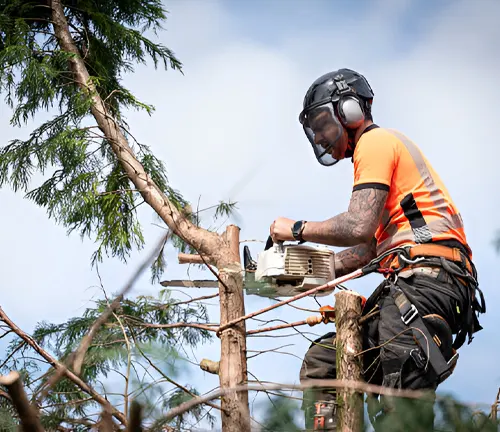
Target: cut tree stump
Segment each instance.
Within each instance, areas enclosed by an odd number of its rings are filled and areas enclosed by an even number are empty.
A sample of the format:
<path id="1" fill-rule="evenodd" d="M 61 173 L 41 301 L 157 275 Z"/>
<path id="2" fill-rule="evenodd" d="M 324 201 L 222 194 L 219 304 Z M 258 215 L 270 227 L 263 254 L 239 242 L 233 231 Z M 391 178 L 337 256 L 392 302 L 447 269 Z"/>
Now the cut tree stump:
<path id="1" fill-rule="evenodd" d="M 335 294 L 336 324 L 336 362 L 337 378 L 341 380 L 356 381 L 363 381 L 363 369 L 362 356 L 354 356 L 362 350 L 362 331 L 359 321 L 362 310 L 362 297 L 354 291 L 340 291 Z M 337 389 L 338 412 L 337 417 L 337 430 L 343 432 L 362 432 L 364 423 L 363 406 L 363 394 L 349 389 Z"/>

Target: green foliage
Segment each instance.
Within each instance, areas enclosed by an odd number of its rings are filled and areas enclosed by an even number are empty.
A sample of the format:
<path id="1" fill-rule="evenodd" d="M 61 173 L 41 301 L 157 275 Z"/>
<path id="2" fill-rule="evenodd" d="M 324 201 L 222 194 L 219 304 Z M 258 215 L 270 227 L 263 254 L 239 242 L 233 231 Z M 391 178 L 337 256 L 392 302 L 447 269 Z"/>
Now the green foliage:
<path id="1" fill-rule="evenodd" d="M 199 393 L 194 389 L 188 386 L 188 388 L 192 394 L 191 395 L 179 389 L 173 391 L 169 398 L 164 400 L 160 405 L 157 412 L 158 418 L 155 422 L 154 420 L 149 427 L 149 432 L 161 432 L 165 430 L 164 426 L 169 425 L 175 428 L 175 430 L 181 430 L 184 423 L 191 418 L 195 421 L 194 426 L 205 419 L 212 428 L 215 424 L 216 418 L 206 409 L 199 405 L 196 406 L 188 412 L 180 415 L 172 421 L 167 422 L 161 418 L 162 413 L 168 412 L 169 410 L 178 406 L 194 397 L 199 396 Z"/>
<path id="2" fill-rule="evenodd" d="M 450 396 L 444 395 L 439 395 L 434 403 L 432 400 L 416 400 L 404 398 L 392 398 L 384 401 L 387 412 L 383 413 L 377 399 L 368 397 L 367 401 L 370 420 L 365 421 L 364 431 L 402 432 L 498 432 L 500 425 L 499 421 L 494 421 L 483 411 L 478 410 L 473 407 L 462 404 Z M 263 431 L 270 432 L 303 430 L 295 423 L 295 419 L 304 417 L 304 413 L 294 401 L 282 398 L 274 398 L 263 404 L 264 409 L 263 418 Z"/>
<path id="3" fill-rule="evenodd" d="M 170 380 L 175 379 L 179 372 L 187 366 L 185 361 L 186 349 L 208 341 L 212 336 L 208 331 L 191 328 L 159 328 L 158 326 L 181 322 L 191 322 L 206 323 L 208 318 L 205 306 L 198 304 L 179 305 L 176 299 L 171 298 L 168 291 L 163 291 L 159 298 L 141 296 L 134 300 L 125 299 L 114 314 L 95 336 L 85 358 L 81 374 L 82 379 L 106 397 L 120 409 L 123 403 L 123 396 L 119 396 L 124 390 L 126 376 L 128 380 L 127 397 L 137 399 L 147 408 L 148 420 L 151 424 L 173 406 L 197 393 L 194 388 L 187 386 L 190 394 L 174 386 L 164 387 Z M 29 396 L 37 400 L 41 409 L 43 423 L 48 430 L 55 430 L 60 426 L 66 426 L 82 420 L 95 421 L 95 413 L 102 409 L 74 384 L 66 378 L 61 379 L 42 401 L 38 398 L 55 371 L 44 363 L 33 350 L 18 339 L 13 339 L 4 355 L 7 361 L 0 373 L 15 369 L 20 371 Z M 61 361 L 65 361 L 78 346 L 90 327 L 107 306 L 107 301 L 98 300 L 93 308 L 87 308 L 83 314 L 60 324 L 42 322 L 37 325 L 32 336 L 37 343 Z M 0 397 L 0 425 L 4 422 L 6 430 L 15 426 L 16 417 L 9 402 Z M 214 418 L 206 414 L 205 407 L 196 407 L 182 417 L 171 422 L 181 424 L 189 420 L 199 421 L 203 417 L 213 422 Z M 150 369 L 151 361 L 160 373 Z"/>
<path id="4" fill-rule="evenodd" d="M 491 420 L 483 411 L 475 411 L 472 407 L 464 405 L 449 396 L 443 395 L 438 397 L 434 404 L 430 401 L 405 399 L 404 398 L 392 399 L 394 410 L 388 414 L 378 417 L 375 426 L 376 430 L 391 432 L 395 431 L 421 432 L 434 431 L 445 432 L 497 432 L 498 428 L 500 424 Z"/>
<path id="5" fill-rule="evenodd" d="M 283 397 L 272 397 L 266 407 L 262 424 L 262 432 L 298 432 L 302 430 L 296 423 L 297 416 L 300 416 L 298 403 L 288 398 L 281 396 Z"/>
<path id="6" fill-rule="evenodd" d="M 58 110 L 58 114 L 32 131 L 26 140 L 16 139 L 0 149 L 0 187 L 8 184 L 16 191 L 28 192 L 26 197 L 47 210 L 48 215 L 67 228 L 69 233 L 76 231 L 83 237 L 96 238 L 98 248 L 91 259 L 93 263 L 101 261 L 104 254 L 118 257 L 125 262 L 132 248 L 141 248 L 144 243 L 142 228 L 137 216 L 137 207 L 143 203 L 140 193 L 136 191 L 111 151 L 109 144 L 96 126 L 91 115 L 92 95 L 79 90 L 73 79 L 68 60 L 73 54 L 62 51 L 53 32 L 49 7 L 47 1 L 12 0 L 8 2 L 0 2 L 0 92 L 4 94 L 8 106 L 13 110 L 11 125 L 22 127 L 41 110 Z M 188 205 L 179 192 L 175 191 L 169 186 L 164 164 L 156 158 L 148 147 L 135 141 L 128 131 L 124 115 L 126 109 L 145 109 L 151 114 L 153 107 L 139 101 L 121 84 L 123 73 L 132 72 L 134 64 L 152 61 L 156 68 L 160 65 L 181 71 L 182 65 L 169 49 L 148 39 L 145 35 L 149 32 L 155 33 L 166 19 L 166 12 L 159 0 L 138 1 L 134 0 L 74 0 L 63 2 L 69 27 L 79 54 L 83 59 L 97 91 L 104 101 L 108 110 L 118 121 L 137 157 L 153 180 L 180 210 Z M 32 189 L 33 180 L 39 182 L 43 178 L 42 183 Z"/>

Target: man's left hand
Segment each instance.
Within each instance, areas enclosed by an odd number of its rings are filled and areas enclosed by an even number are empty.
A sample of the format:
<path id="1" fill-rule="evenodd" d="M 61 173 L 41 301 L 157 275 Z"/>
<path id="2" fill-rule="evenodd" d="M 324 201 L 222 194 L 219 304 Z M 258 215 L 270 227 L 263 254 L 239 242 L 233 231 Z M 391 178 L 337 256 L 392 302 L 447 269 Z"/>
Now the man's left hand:
<path id="1" fill-rule="evenodd" d="M 270 229 L 270 234 L 274 242 L 281 241 L 293 241 L 295 240 L 292 233 L 292 227 L 295 222 L 294 220 L 282 217 L 279 217 L 271 224 Z"/>

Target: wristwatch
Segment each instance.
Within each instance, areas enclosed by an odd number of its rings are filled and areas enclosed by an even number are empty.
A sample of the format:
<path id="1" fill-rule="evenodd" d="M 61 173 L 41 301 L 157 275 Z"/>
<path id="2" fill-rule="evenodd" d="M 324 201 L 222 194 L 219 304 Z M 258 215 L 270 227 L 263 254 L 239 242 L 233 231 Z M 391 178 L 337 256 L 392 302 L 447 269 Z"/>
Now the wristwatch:
<path id="1" fill-rule="evenodd" d="M 295 240 L 302 242 L 306 241 L 302 238 L 302 233 L 304 229 L 307 222 L 308 221 L 300 220 L 294 223 L 291 230 L 292 230 L 292 234 Z"/>

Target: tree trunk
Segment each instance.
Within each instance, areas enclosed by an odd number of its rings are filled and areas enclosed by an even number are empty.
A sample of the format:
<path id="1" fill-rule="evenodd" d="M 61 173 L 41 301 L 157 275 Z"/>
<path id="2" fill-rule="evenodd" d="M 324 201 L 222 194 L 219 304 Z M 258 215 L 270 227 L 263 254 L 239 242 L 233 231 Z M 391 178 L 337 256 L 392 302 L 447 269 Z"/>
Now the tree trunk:
<path id="1" fill-rule="evenodd" d="M 239 255 L 239 230 L 236 226 L 228 227 L 225 240 L 217 234 L 193 225 L 175 206 L 147 174 L 130 147 L 119 123 L 110 115 L 102 98 L 97 92 L 71 35 L 61 2 L 61 0 L 52 0 L 52 20 L 55 35 L 62 50 L 75 55 L 68 60 L 75 82 L 81 90 L 92 98 L 91 111 L 99 128 L 104 134 L 127 175 L 145 200 L 162 219 L 173 232 L 196 249 L 206 263 L 214 264 L 219 270 L 220 284 L 221 324 L 244 315 L 243 292 L 243 280 Z M 222 332 L 221 339 L 220 381 L 222 388 L 247 383 L 245 323 L 243 322 Z M 222 401 L 222 422 L 224 432 L 245 432 L 250 431 L 248 396 L 247 392 L 227 394 Z"/>
<path id="2" fill-rule="evenodd" d="M 358 381 L 362 381 L 362 373 L 363 367 L 362 360 L 362 356 L 355 357 L 355 354 L 362 351 L 362 331 L 358 321 L 361 315 L 362 308 L 361 303 L 361 296 L 354 292 L 350 291 L 341 291 L 335 294 L 336 324 L 336 362 L 337 378 L 341 380 Z M 337 422 L 337 427 L 338 431 L 347 432 L 361 432 L 363 429 L 363 393 L 356 392 L 348 389 L 337 389 L 337 396 L 338 409 Z"/>
<path id="3" fill-rule="evenodd" d="M 75 55 L 69 61 L 75 82 L 92 99 L 91 112 L 95 119 L 99 128 L 109 142 L 115 155 L 121 164 L 125 172 L 145 200 L 162 219 L 173 232 L 195 248 L 202 255 L 206 256 L 206 260 L 217 265 L 229 252 L 227 244 L 223 242 L 219 235 L 194 225 L 187 219 L 183 215 L 158 187 L 144 169 L 142 165 L 137 159 L 128 143 L 119 123 L 108 111 L 102 97 L 97 92 L 68 28 L 68 24 L 60 0 L 52 0 L 52 17 L 54 32 L 62 50 Z"/>
<path id="4" fill-rule="evenodd" d="M 243 277 L 241 269 L 239 246 L 239 228 L 234 225 L 229 225 L 226 230 L 226 239 L 232 251 L 231 259 L 224 267 L 218 268 L 221 280 L 219 284 L 220 304 L 220 325 L 224 324 L 234 319 L 245 315 L 243 292 Z M 246 325 L 243 321 L 223 331 L 220 336 L 221 342 L 221 354 L 219 366 L 219 376 L 221 388 L 234 387 L 247 383 L 246 338 Z M 248 391 L 234 393 L 229 393 L 221 398 L 222 418 L 222 431 L 227 432 L 250 432 L 250 426 L 248 400 Z"/>

